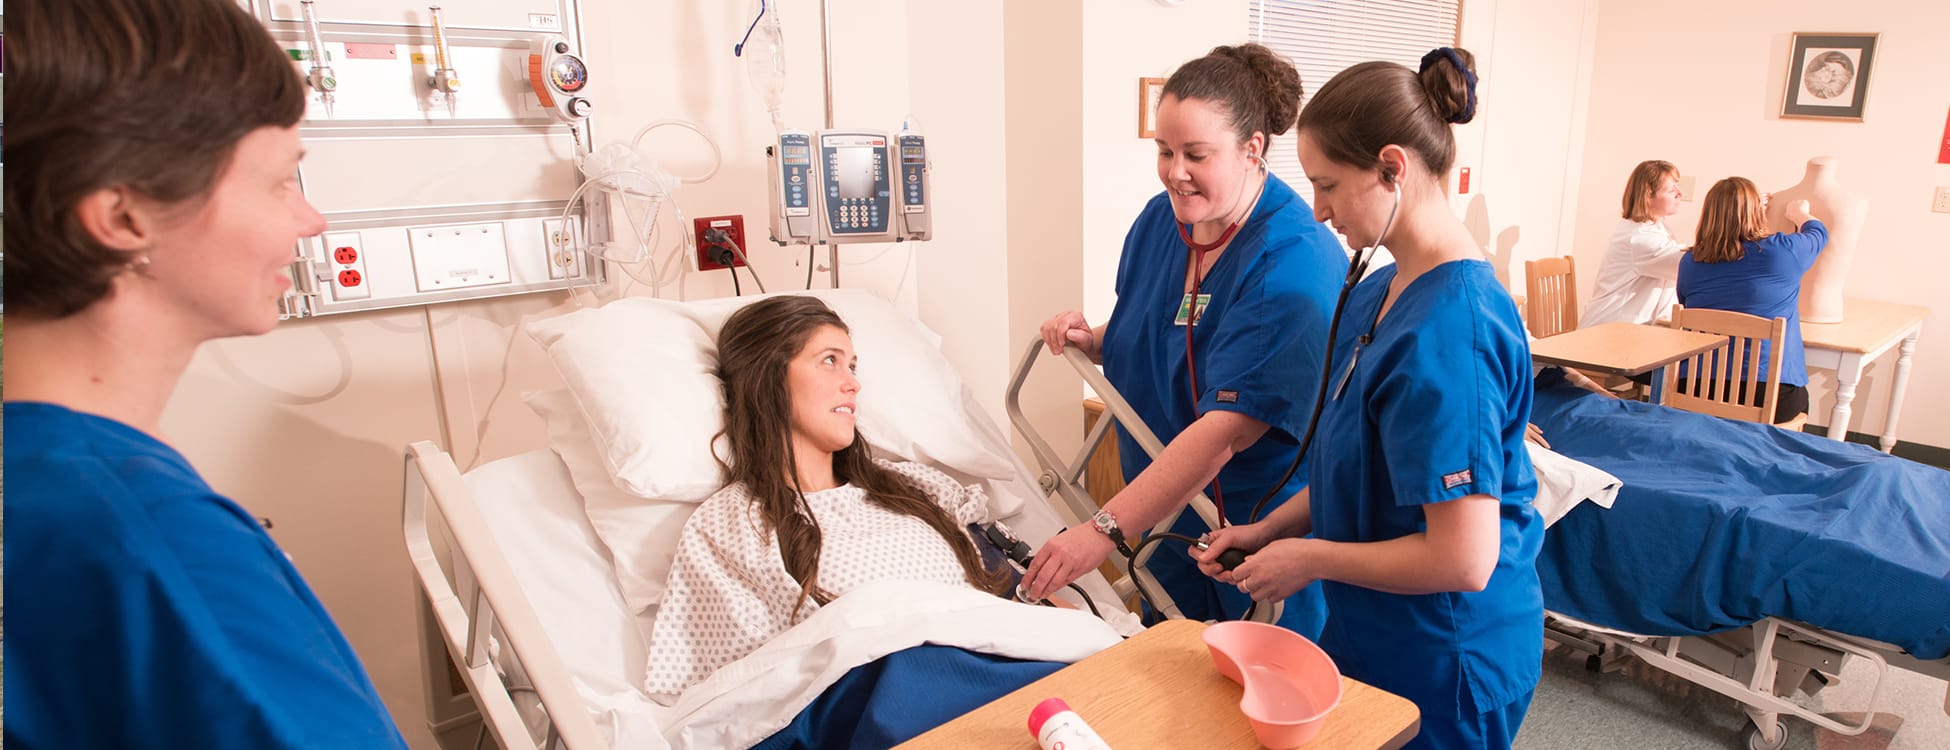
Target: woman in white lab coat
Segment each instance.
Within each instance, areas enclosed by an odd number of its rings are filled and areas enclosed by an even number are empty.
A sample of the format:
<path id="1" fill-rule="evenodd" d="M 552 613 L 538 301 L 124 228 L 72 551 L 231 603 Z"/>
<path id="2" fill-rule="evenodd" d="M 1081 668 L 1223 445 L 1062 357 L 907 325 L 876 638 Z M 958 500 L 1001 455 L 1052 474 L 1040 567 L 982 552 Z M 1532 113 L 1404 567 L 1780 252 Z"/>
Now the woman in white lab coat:
<path id="1" fill-rule="evenodd" d="M 1599 268 L 1594 293 L 1580 317 L 1580 328 L 1612 322 L 1650 323 L 1668 311 L 1676 301 L 1677 268 L 1686 246 L 1672 237 L 1664 221 L 1678 212 L 1681 197 L 1679 169 L 1664 160 L 1642 161 L 1631 174 L 1621 200 L 1622 218 L 1610 235 L 1605 256 Z"/>

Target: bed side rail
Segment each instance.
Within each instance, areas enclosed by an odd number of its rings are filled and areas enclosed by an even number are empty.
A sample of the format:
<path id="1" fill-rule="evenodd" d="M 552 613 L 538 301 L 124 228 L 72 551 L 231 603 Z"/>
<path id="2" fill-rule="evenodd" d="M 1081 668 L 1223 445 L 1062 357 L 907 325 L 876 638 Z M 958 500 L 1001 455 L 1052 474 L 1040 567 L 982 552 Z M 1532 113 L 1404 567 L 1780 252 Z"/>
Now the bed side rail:
<path id="1" fill-rule="evenodd" d="M 1115 424 L 1121 424 L 1153 459 L 1163 450 L 1163 445 L 1130 405 L 1079 348 L 1065 346 L 1062 356 L 1104 402 L 1105 413 L 1089 431 L 1074 458 L 1066 462 L 1035 429 L 1021 409 L 1020 394 L 1031 369 L 1040 358 L 1043 341 L 1039 336 L 1032 340 L 1013 373 L 1005 395 L 1005 407 L 1013 426 L 1024 438 L 1041 469 L 1038 480 L 1043 490 L 1057 494 L 1079 520 L 1095 515 L 1098 507 L 1080 484 L 1090 456 Z M 1134 571 L 1153 600 L 1151 604 L 1171 620 L 1185 617 L 1146 566 L 1158 547 L 1151 545 L 1139 554 Z M 1194 496 L 1190 506 L 1210 529 L 1221 526 L 1217 509 L 1202 492 Z M 1113 589 L 1121 599 L 1135 594 L 1135 584 L 1128 575 L 1114 580 Z M 1271 622 L 1279 617 L 1284 606 L 1254 607 L 1255 619 Z M 1152 532 L 1169 531 L 1184 510 L 1173 511 L 1152 528 Z"/>
<path id="2" fill-rule="evenodd" d="M 511 566 L 493 543 L 493 537 L 450 457 L 429 441 L 419 441 L 407 446 L 403 523 L 406 546 L 420 584 L 429 601 L 441 636 L 482 712 L 485 723 L 502 748 L 527 750 L 537 748 L 489 654 L 489 636 L 497 627 L 507 636 L 501 648 L 509 650 L 526 671 L 549 718 L 553 737 L 572 750 L 608 747 L 514 576 Z M 454 581 L 451 585 L 436 553 L 428 520 L 429 499 L 445 523 Z"/>

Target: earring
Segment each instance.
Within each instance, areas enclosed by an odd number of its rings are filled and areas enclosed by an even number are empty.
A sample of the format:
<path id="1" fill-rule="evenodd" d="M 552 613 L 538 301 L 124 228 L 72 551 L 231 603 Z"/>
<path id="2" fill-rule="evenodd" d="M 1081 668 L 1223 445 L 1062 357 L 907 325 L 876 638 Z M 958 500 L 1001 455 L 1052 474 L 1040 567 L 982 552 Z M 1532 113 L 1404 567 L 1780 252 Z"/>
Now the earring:
<path id="1" fill-rule="evenodd" d="M 151 258 L 145 254 L 138 256 L 133 260 L 124 265 L 123 270 L 126 273 L 141 275 L 151 266 Z"/>

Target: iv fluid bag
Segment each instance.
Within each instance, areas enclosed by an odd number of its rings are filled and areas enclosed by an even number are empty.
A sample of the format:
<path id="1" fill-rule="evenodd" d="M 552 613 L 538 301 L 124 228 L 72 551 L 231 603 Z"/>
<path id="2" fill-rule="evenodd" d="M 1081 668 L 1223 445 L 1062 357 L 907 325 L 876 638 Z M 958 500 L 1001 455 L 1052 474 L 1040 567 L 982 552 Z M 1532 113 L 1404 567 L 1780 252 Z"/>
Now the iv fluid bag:
<path id="1" fill-rule="evenodd" d="M 745 46 L 743 53 L 748 65 L 748 77 L 755 91 L 763 97 L 768 111 L 778 112 L 781 107 L 786 78 L 782 31 L 775 7 L 767 9 Z"/>

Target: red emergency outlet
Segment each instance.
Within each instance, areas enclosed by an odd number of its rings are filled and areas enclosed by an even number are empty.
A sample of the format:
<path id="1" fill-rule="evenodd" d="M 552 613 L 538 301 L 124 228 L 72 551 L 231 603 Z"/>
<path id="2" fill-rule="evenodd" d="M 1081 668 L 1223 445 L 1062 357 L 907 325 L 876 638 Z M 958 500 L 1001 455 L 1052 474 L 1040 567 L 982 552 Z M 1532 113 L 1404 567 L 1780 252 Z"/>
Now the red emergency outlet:
<path id="1" fill-rule="evenodd" d="M 1462 167 L 1459 172 L 1458 194 L 1467 194 L 1470 190 L 1471 167 Z"/>
<path id="2" fill-rule="evenodd" d="M 338 282 L 341 287 L 350 288 L 359 286 L 362 282 L 362 276 L 357 270 L 347 269 L 340 272 L 337 277 Z"/>
<path id="3" fill-rule="evenodd" d="M 358 258 L 358 253 L 355 247 L 348 246 L 340 246 L 335 249 L 333 255 L 334 260 L 339 264 L 350 265 L 356 262 Z"/>

